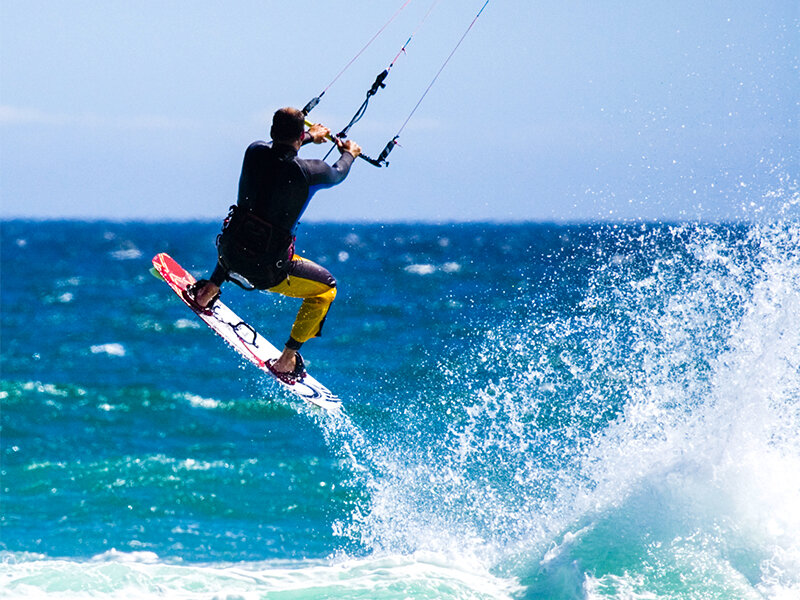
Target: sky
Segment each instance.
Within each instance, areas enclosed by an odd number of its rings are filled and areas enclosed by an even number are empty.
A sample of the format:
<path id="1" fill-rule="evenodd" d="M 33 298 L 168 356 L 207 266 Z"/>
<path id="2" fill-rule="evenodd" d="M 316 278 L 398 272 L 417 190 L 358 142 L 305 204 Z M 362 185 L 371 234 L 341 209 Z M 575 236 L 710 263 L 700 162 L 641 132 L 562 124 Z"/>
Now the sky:
<path id="1" fill-rule="evenodd" d="M 385 169 L 358 160 L 345 183 L 314 196 L 305 221 L 537 222 L 735 220 L 774 214 L 797 190 L 800 132 L 800 4 L 795 0 L 550 1 L 491 0 L 404 129 Z M 331 87 L 309 117 L 339 131 L 357 110 L 376 75 L 386 68 L 412 33 L 411 40 L 363 118 L 349 133 L 367 154 L 377 155 L 401 126 L 486 0 L 369 0 L 327 1 L 0 0 L 0 219 L 219 220 L 235 200 L 244 149 L 254 140 L 267 139 L 272 112 L 281 106 L 302 106 L 321 91 L 403 5 L 396 17 Z M 304 147 L 302 156 L 322 158 L 325 149 Z"/>

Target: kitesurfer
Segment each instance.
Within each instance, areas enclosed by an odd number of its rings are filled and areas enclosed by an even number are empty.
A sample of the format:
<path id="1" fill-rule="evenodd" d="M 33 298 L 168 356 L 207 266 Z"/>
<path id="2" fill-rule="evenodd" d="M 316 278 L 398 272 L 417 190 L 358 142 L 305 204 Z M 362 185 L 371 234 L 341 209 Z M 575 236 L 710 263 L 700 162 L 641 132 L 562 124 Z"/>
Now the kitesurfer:
<path id="1" fill-rule="evenodd" d="M 285 380 L 293 380 L 303 374 L 303 363 L 298 351 L 304 342 L 319 335 L 330 305 L 336 295 L 336 281 L 327 269 L 294 253 L 295 228 L 315 191 L 336 185 L 345 179 L 361 148 L 353 141 L 334 140 L 342 156 L 331 166 L 322 160 L 298 158 L 300 147 L 310 142 L 323 143 L 331 132 L 328 128 L 316 123 L 305 132 L 305 113 L 294 108 L 282 108 L 274 113 L 271 131 L 271 143 L 259 141 L 253 143 L 246 149 L 240 178 L 237 204 L 233 206 L 217 239 L 218 262 L 210 280 L 201 280 L 195 287 L 195 301 L 202 309 L 211 306 L 218 296 L 223 282 L 239 275 L 256 288 L 303 300 L 281 356 L 269 365 L 273 373 Z"/>

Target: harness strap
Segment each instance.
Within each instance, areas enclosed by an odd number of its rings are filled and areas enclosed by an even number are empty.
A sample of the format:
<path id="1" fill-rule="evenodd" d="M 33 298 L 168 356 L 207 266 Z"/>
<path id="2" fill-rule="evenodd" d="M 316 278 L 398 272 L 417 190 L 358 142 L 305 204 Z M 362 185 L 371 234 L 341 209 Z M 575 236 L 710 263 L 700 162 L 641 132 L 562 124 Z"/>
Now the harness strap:
<path id="1" fill-rule="evenodd" d="M 285 272 L 294 256 L 295 237 L 289 232 L 273 225 L 247 209 L 233 205 L 223 223 L 222 232 L 217 236 L 218 264 L 211 281 L 230 281 L 246 290 L 261 289 L 261 283 L 256 273 Z M 248 277 L 253 279 L 258 284 L 253 284 Z M 238 271 L 243 270 L 247 277 Z"/>

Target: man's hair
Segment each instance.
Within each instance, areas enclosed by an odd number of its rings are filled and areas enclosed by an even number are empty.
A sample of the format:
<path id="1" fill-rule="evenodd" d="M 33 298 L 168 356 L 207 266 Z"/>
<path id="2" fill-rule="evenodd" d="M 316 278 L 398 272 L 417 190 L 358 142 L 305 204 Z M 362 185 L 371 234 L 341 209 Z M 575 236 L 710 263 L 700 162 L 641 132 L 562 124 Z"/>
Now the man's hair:
<path id="1" fill-rule="evenodd" d="M 290 107 L 286 107 L 278 110 L 274 113 L 271 131 L 271 138 L 277 142 L 294 142 L 302 137 L 305 127 L 305 116 L 300 110 Z"/>

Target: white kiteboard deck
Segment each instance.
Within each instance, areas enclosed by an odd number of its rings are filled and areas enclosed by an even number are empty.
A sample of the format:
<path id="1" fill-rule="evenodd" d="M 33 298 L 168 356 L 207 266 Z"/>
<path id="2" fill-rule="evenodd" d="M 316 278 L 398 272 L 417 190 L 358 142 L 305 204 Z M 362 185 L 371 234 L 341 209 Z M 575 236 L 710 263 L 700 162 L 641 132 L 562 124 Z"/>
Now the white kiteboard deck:
<path id="1" fill-rule="evenodd" d="M 201 309 L 189 301 L 185 294 L 188 287 L 195 283 L 195 278 L 166 253 L 160 253 L 153 258 L 153 265 L 158 273 L 193 312 L 240 354 L 268 374 L 285 389 L 297 396 L 322 408 L 332 411 L 338 410 L 341 406 L 341 400 L 328 389 L 307 373 L 297 380 L 291 383 L 279 379 L 267 366 L 267 361 L 276 360 L 282 352 L 256 332 L 254 328 L 239 317 L 220 300 L 216 301 L 211 309 Z"/>

